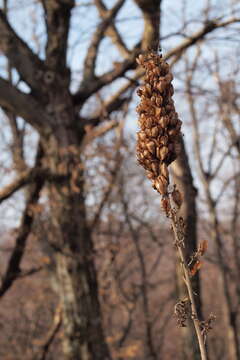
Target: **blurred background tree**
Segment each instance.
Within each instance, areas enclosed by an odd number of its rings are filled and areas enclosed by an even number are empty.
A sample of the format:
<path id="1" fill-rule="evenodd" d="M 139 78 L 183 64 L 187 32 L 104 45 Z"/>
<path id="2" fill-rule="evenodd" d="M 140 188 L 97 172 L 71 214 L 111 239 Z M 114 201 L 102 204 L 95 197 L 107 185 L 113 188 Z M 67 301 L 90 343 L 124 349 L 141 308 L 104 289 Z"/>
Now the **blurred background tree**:
<path id="1" fill-rule="evenodd" d="M 209 247 L 203 269 L 193 278 L 199 313 L 207 318 L 212 311 L 217 317 L 216 325 L 208 337 L 209 359 L 240 359 L 239 330 L 239 186 L 239 105 L 238 96 L 240 7 L 237 1 L 205 1 L 194 5 L 192 1 L 130 0 L 103 1 L 45 0 L 1 0 L 0 5 L 0 36 L 1 176 L 0 200 L 1 204 L 1 326 L 0 354 L 3 359 L 62 359 L 66 360 L 149 359 L 200 359 L 191 327 L 177 329 L 173 313 L 176 300 L 185 296 L 181 277 L 175 263 L 173 244 L 168 225 L 161 216 L 158 197 L 145 180 L 142 170 L 136 166 L 133 134 L 136 129 L 135 92 L 143 74 L 137 67 L 135 59 L 140 52 L 161 47 L 173 70 L 176 107 L 182 117 L 184 135 L 181 156 L 172 165 L 173 178 L 185 195 L 181 214 L 185 220 L 189 258 L 196 248 L 198 241 L 207 240 Z"/>

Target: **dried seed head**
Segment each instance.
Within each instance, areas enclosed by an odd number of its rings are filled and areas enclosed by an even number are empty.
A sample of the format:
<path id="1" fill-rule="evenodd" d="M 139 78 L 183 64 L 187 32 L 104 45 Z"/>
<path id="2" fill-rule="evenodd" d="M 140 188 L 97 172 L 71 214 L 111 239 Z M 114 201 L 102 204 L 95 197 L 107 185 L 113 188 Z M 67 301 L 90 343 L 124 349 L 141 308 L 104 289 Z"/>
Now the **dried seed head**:
<path id="1" fill-rule="evenodd" d="M 139 121 L 140 131 L 138 132 L 137 155 L 139 162 L 147 171 L 147 176 L 152 182 L 154 187 L 161 195 L 167 195 L 169 180 L 169 174 L 168 167 L 170 163 L 176 159 L 176 155 L 180 148 L 177 143 L 180 136 L 181 123 L 175 110 L 174 104 L 172 97 L 174 90 L 172 84 L 173 77 L 168 64 L 164 60 L 161 56 L 153 52 L 142 54 L 137 58 L 137 63 L 144 68 L 146 72 L 144 85 L 139 88 L 137 93 L 142 100 L 136 109 L 139 114 Z M 167 206 L 165 203 L 165 210 Z"/>

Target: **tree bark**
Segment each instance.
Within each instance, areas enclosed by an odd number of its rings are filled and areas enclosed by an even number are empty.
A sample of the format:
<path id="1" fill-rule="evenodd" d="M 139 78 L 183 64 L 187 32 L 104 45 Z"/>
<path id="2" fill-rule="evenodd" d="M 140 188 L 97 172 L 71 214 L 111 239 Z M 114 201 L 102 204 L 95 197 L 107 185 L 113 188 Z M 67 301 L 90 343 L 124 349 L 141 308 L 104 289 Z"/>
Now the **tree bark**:
<path id="1" fill-rule="evenodd" d="M 66 92 L 60 86 L 61 92 L 55 88 L 52 102 L 54 111 L 52 124 L 53 130 L 50 136 L 43 139 L 47 170 L 53 175 L 48 185 L 50 206 L 51 228 L 53 232 L 50 242 L 55 251 L 54 257 L 56 266 L 55 271 L 58 292 L 62 309 L 62 319 L 64 335 L 62 339 L 64 360 L 106 360 L 111 358 L 104 337 L 100 305 L 98 297 L 98 286 L 94 258 L 94 247 L 90 230 L 87 224 L 84 194 L 83 167 L 79 150 L 81 141 L 75 128 L 75 122 L 73 106 L 71 108 L 71 96 Z M 56 178 L 62 179 L 56 182 Z"/>
<path id="2" fill-rule="evenodd" d="M 183 196 L 183 203 L 181 207 L 179 215 L 183 218 L 185 225 L 186 232 L 185 245 L 185 255 L 188 260 L 197 248 L 197 217 L 196 204 L 197 190 L 194 185 L 188 158 L 183 140 L 181 142 L 181 151 L 176 161 L 172 164 L 173 176 L 174 182 Z M 193 328 L 192 321 L 189 321 L 186 328 L 181 329 L 182 333 L 182 358 L 185 360 L 199 360 L 200 356 L 197 342 L 195 337 L 195 333 Z M 192 279 L 192 284 L 194 292 L 196 295 L 195 300 L 199 319 L 202 320 L 202 319 L 200 284 L 199 274 L 197 273 Z M 181 264 L 177 261 L 176 269 L 177 275 L 177 286 L 180 299 L 187 297 L 186 286 L 183 279 Z"/>

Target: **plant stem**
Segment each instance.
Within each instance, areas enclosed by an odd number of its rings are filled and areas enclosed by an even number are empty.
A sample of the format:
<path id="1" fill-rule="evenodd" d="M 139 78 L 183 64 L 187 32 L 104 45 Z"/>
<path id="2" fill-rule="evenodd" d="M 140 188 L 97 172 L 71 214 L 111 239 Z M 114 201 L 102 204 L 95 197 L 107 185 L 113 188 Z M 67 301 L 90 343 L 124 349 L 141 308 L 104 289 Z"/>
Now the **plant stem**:
<path id="1" fill-rule="evenodd" d="M 203 336 L 201 330 L 199 321 L 197 313 L 196 304 L 194 298 L 194 294 L 188 267 L 185 255 L 182 248 L 182 239 L 179 238 L 179 235 L 178 230 L 176 224 L 176 216 L 171 208 L 170 213 L 171 211 L 171 223 L 174 234 L 176 246 L 179 254 L 183 270 L 183 274 L 185 283 L 190 301 L 191 311 L 191 317 L 194 324 L 195 331 L 197 336 L 198 343 L 201 357 L 202 360 L 207 360 L 207 356 L 206 349 Z"/>

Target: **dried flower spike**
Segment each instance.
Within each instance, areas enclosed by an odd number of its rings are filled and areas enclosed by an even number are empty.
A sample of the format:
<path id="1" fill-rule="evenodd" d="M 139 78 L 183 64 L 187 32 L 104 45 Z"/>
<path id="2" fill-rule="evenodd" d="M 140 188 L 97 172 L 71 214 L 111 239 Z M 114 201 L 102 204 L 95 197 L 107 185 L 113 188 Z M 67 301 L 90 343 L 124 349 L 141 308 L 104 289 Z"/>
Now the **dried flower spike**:
<path id="1" fill-rule="evenodd" d="M 168 166 L 176 159 L 178 154 L 181 150 L 180 140 L 181 134 L 181 122 L 175 109 L 172 97 L 174 92 L 172 84 L 173 77 L 170 71 L 169 66 L 160 55 L 154 52 L 145 54 L 141 54 L 136 62 L 146 70 L 144 85 L 137 92 L 142 102 L 136 107 L 139 114 L 139 121 L 140 131 L 138 132 L 137 149 L 137 156 L 139 163 L 145 168 L 148 178 L 152 181 L 152 185 L 161 195 L 161 205 L 166 215 L 170 220 L 175 239 L 175 243 L 180 259 L 183 271 L 183 276 L 186 286 L 188 294 L 187 298 L 177 303 L 174 310 L 179 326 L 185 327 L 187 319 L 192 319 L 197 337 L 202 360 L 207 360 L 205 344 L 206 333 L 211 326 L 212 321 L 201 323 L 198 318 L 197 311 L 191 279 L 201 267 L 202 263 L 196 256 L 192 256 L 191 265 L 194 259 L 194 264 L 191 269 L 187 263 L 184 250 L 185 244 L 185 228 L 183 219 L 177 213 L 181 206 L 183 201 L 181 193 L 177 190 L 175 184 L 172 192 L 169 188 L 169 175 Z M 206 243 L 199 250 L 198 255 L 203 254 L 206 248 Z M 172 203 L 176 205 L 173 208 Z"/>
<path id="2" fill-rule="evenodd" d="M 167 167 L 176 159 L 178 144 L 180 136 L 181 123 L 175 110 L 174 103 L 172 99 L 173 91 L 173 87 L 171 83 L 173 77 L 168 64 L 164 60 L 161 55 L 153 52 L 143 55 L 142 53 L 138 58 L 136 62 L 146 70 L 144 85 L 140 87 L 137 93 L 140 97 L 141 101 L 137 108 L 139 115 L 139 121 L 140 131 L 138 132 L 137 151 L 137 156 L 139 163 L 146 169 L 148 178 L 152 181 L 153 187 L 162 195 L 166 195 L 169 182 L 169 175 Z M 179 206 L 180 206 L 180 199 L 176 199 Z"/>

